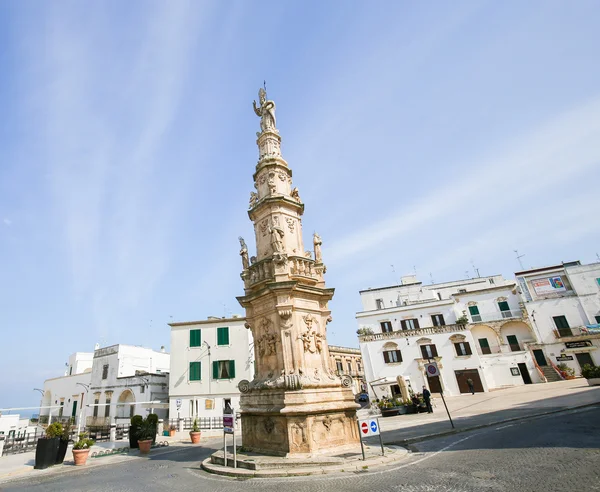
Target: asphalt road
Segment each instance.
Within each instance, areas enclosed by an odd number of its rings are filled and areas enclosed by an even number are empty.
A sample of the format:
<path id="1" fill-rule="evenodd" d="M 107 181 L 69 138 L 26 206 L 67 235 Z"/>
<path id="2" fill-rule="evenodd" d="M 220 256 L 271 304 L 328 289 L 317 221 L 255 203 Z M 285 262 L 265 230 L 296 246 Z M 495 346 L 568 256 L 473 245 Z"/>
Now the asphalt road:
<path id="1" fill-rule="evenodd" d="M 582 409 L 427 441 L 413 446 L 413 452 L 403 461 L 389 468 L 355 473 L 282 479 L 261 479 L 239 480 L 209 475 L 199 469 L 199 462 L 211 453 L 213 449 L 194 447 L 172 449 L 147 459 L 136 459 L 123 463 L 73 471 L 63 474 L 0 485 L 1 491 L 43 491 L 148 492 L 172 490 L 177 491 L 283 491 L 390 491 L 454 491 L 494 491 L 545 492 L 571 490 L 600 491 L 600 405 Z"/>

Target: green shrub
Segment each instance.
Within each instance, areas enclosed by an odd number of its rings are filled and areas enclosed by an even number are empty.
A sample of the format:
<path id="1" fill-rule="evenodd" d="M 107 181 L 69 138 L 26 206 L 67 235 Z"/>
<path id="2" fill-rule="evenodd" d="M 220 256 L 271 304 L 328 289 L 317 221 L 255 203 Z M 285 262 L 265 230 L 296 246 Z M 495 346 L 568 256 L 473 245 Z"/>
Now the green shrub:
<path id="1" fill-rule="evenodd" d="M 196 417 L 193 422 L 192 432 L 200 432 L 200 429 L 197 422 L 197 421 Z"/>
<path id="2" fill-rule="evenodd" d="M 54 422 L 47 427 L 46 432 L 46 437 L 51 438 L 62 437 L 64 431 L 63 426 L 60 422 Z"/>
<path id="3" fill-rule="evenodd" d="M 570 376 L 575 376 L 575 370 L 570 367 L 565 363 L 558 363 L 557 367 L 563 376 L 563 377 Z"/>
<path id="4" fill-rule="evenodd" d="M 139 427 L 143 421 L 144 420 L 142 416 L 138 415 L 134 415 L 131 419 L 131 426 L 134 427 Z"/>
<path id="5" fill-rule="evenodd" d="M 155 437 L 157 429 L 153 422 L 151 418 L 145 418 L 137 428 L 137 437 L 139 441 L 151 440 Z"/>
<path id="6" fill-rule="evenodd" d="M 581 373 L 584 378 L 589 379 L 600 378 L 600 366 L 592 366 L 588 364 L 585 364 L 582 369 Z"/>
<path id="7" fill-rule="evenodd" d="M 94 440 L 90 439 L 87 437 L 87 433 L 80 433 L 79 435 L 79 439 L 74 443 L 73 448 L 74 449 L 79 450 L 84 449 L 88 449 L 94 445 L 95 444 Z"/>
<path id="8" fill-rule="evenodd" d="M 150 422 L 155 426 L 159 425 L 158 424 L 159 419 L 157 415 L 152 413 L 153 414 L 149 414 L 147 418 L 148 422 Z"/>

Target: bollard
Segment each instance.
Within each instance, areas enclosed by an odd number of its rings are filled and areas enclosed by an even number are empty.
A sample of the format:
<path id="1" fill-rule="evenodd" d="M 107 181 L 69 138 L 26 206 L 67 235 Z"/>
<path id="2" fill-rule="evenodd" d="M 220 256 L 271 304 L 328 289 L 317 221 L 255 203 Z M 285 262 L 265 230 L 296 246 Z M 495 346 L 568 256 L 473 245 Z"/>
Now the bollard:
<path id="1" fill-rule="evenodd" d="M 157 432 L 159 436 L 163 436 L 164 434 L 164 421 L 163 419 L 159 419 L 158 422 Z"/>
<path id="2" fill-rule="evenodd" d="M 178 425 L 178 430 L 179 432 L 183 432 L 184 430 L 184 420 L 181 418 L 179 418 Z"/>
<path id="3" fill-rule="evenodd" d="M 110 442 L 115 442 L 116 440 L 116 425 L 113 421 L 110 425 Z"/>

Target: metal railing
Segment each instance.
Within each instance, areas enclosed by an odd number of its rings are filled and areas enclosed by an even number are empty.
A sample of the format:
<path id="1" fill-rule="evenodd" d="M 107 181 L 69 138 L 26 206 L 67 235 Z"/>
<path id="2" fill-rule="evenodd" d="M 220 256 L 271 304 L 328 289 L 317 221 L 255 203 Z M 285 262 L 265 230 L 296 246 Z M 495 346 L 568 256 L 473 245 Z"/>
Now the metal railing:
<path id="1" fill-rule="evenodd" d="M 471 314 L 470 317 L 472 323 L 486 322 L 493 321 L 499 321 L 507 319 L 523 318 L 523 310 L 507 310 L 507 311 L 487 312 L 476 314 Z"/>
<path id="2" fill-rule="evenodd" d="M 18 435 L 5 436 L 3 453 L 2 455 L 23 453 L 34 450 L 37 444 L 38 439 L 45 435 L 44 431 L 40 431 L 36 428 L 34 433 L 28 433 L 22 436 Z"/>
<path id="3" fill-rule="evenodd" d="M 484 348 L 480 347 L 476 347 L 477 353 L 480 355 L 491 355 L 503 353 L 500 346 L 491 346 Z"/>
<path id="4" fill-rule="evenodd" d="M 202 430 L 223 429 L 223 421 L 222 417 L 199 417 L 195 420 L 197 420 L 198 427 Z M 183 418 L 183 426 L 184 430 L 191 430 L 193 427 L 193 423 L 195 418 Z M 175 418 L 176 419 L 170 419 L 167 421 L 169 426 L 174 426 L 178 429 L 179 420 Z"/>
<path id="5" fill-rule="evenodd" d="M 588 337 L 600 334 L 587 331 L 586 327 L 581 326 L 582 327 L 558 328 L 552 329 L 556 339 L 571 337 Z"/>

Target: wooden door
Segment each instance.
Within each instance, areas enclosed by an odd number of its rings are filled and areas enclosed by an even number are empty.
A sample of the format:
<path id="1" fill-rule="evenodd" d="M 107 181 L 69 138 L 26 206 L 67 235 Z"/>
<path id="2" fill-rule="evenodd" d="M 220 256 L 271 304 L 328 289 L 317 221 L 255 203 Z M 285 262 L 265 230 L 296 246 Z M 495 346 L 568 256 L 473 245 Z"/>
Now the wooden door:
<path id="1" fill-rule="evenodd" d="M 582 369 L 584 365 L 588 364 L 593 367 L 595 365 L 589 353 L 575 353 L 576 357 L 579 364 Z"/>
<path id="2" fill-rule="evenodd" d="M 547 365 L 547 361 L 545 356 L 543 350 L 537 349 L 533 350 L 533 354 L 536 360 L 537 364 L 541 367 L 541 366 L 545 366 Z"/>
<path id="3" fill-rule="evenodd" d="M 532 381 L 529 372 L 525 363 L 517 363 L 518 367 L 523 380 L 525 384 L 532 384 Z"/>
<path id="4" fill-rule="evenodd" d="M 465 369 L 467 370 L 455 371 L 455 373 L 460 392 L 463 393 L 469 393 L 471 392 L 467 383 L 467 380 L 470 379 L 473 381 L 474 391 L 477 392 L 484 392 L 483 386 L 477 369 Z"/>

